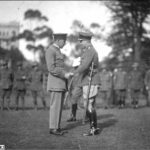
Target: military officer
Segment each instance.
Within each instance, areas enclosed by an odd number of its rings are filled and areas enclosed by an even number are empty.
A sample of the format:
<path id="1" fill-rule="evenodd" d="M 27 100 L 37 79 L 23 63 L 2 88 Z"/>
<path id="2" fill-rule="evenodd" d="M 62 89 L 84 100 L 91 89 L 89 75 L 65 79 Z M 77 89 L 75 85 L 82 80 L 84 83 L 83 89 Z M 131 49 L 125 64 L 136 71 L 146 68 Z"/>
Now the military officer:
<path id="1" fill-rule="evenodd" d="M 100 73 L 100 84 L 101 82 L 100 90 L 100 94 L 104 101 L 105 105 L 105 109 L 109 108 L 110 101 L 112 88 L 112 76 L 111 72 L 106 69 L 106 65 L 104 63 L 102 66 L 102 71 Z"/>
<path id="2" fill-rule="evenodd" d="M 10 98 L 12 90 L 13 82 L 13 74 L 11 70 L 11 69 L 8 68 L 8 65 L 6 61 L 3 61 L 2 66 L 2 68 L 0 72 L 0 76 L 1 88 L 1 110 L 3 110 L 4 106 L 4 101 L 6 97 L 7 103 L 7 109 L 10 110 L 9 106 L 10 102 Z"/>
<path id="3" fill-rule="evenodd" d="M 129 84 L 131 91 L 131 96 L 132 100 L 133 108 L 138 108 L 139 97 L 141 93 L 142 88 L 143 90 L 144 80 L 143 75 L 141 71 L 139 69 L 139 65 L 137 62 L 132 65 L 133 69 L 130 74 L 129 79 Z"/>
<path id="4" fill-rule="evenodd" d="M 74 76 L 76 77 L 72 77 L 71 81 L 70 79 L 70 85 L 71 83 L 70 88 L 70 92 L 69 90 L 70 94 L 70 98 L 69 96 L 71 103 L 71 113 L 70 117 L 67 121 L 67 122 L 71 122 L 76 121 L 76 115 L 78 102 L 79 100 L 81 97 L 79 97 L 79 99 L 75 99 L 74 96 L 74 90 L 76 90 L 76 88 L 78 85 L 79 76 Z M 82 49 L 83 45 L 81 44 L 77 44 L 75 48 L 75 49 L 72 50 L 73 56 L 75 57 L 72 67 L 73 67 L 73 71 L 74 71 L 79 67 L 81 60 L 81 56 L 80 58 L 82 51 Z"/>
<path id="5" fill-rule="evenodd" d="M 45 110 L 46 108 L 46 103 L 44 95 L 43 82 L 43 75 L 42 71 L 39 70 L 38 65 L 39 64 L 35 63 L 33 65 L 33 70 L 29 76 L 30 86 L 32 96 L 33 98 L 34 108 L 36 111 L 38 106 L 37 101 L 37 97 L 39 94 L 39 98 L 40 97 L 44 107 Z"/>
<path id="6" fill-rule="evenodd" d="M 47 67 L 49 74 L 48 73 L 47 89 L 50 93 L 50 112 L 49 127 L 50 131 L 49 132 L 50 134 L 59 135 L 64 135 L 62 134 L 65 132 L 61 131 L 60 126 L 62 111 L 63 102 L 66 89 L 66 79 L 67 79 L 72 75 L 71 73 L 67 73 L 64 68 L 64 57 L 60 50 L 60 49 L 64 47 L 66 40 L 67 34 L 54 34 L 54 43 L 49 46 L 46 51 L 45 55 Z"/>
<path id="7" fill-rule="evenodd" d="M 114 81 L 113 79 L 114 83 L 114 89 L 116 94 L 117 104 L 119 104 L 119 108 L 123 108 L 125 105 L 126 92 L 127 86 L 127 73 L 122 69 L 123 65 L 121 64 L 118 65 L 118 69 L 114 74 Z"/>
<path id="8" fill-rule="evenodd" d="M 83 135 L 85 136 L 89 136 L 94 135 L 98 133 L 97 122 L 97 118 L 95 106 L 95 100 L 98 92 L 98 88 L 100 81 L 98 71 L 98 66 L 99 64 L 98 59 L 98 55 L 91 43 L 91 39 L 92 37 L 90 34 L 86 33 L 79 33 L 79 40 L 82 45 L 83 43 L 83 49 L 81 57 L 81 63 L 79 67 L 74 71 L 74 76 L 80 76 L 78 80 L 78 85 L 75 89 L 72 97 L 73 99 L 78 100 L 81 95 L 84 100 L 84 106 L 87 112 L 88 117 L 90 121 L 90 131 L 87 133 Z M 94 65 L 94 70 L 93 70 L 91 86 L 89 96 L 88 98 L 88 94 L 89 76 L 91 71 L 91 67 L 93 63 Z M 89 102 L 87 107 L 87 98 Z"/>
<path id="9" fill-rule="evenodd" d="M 150 105 L 150 67 L 146 73 L 144 81 L 147 92 L 148 93 L 147 104 L 148 108 Z"/>
<path id="10" fill-rule="evenodd" d="M 26 87 L 26 83 L 25 82 L 27 77 L 24 68 L 23 70 L 23 66 L 22 62 L 18 62 L 17 64 L 17 68 L 18 67 L 16 72 L 14 74 L 14 82 L 15 98 L 15 102 L 16 104 L 15 109 L 17 112 L 19 103 L 19 98 L 21 98 L 22 105 L 22 109 L 24 110 L 25 100 Z"/>

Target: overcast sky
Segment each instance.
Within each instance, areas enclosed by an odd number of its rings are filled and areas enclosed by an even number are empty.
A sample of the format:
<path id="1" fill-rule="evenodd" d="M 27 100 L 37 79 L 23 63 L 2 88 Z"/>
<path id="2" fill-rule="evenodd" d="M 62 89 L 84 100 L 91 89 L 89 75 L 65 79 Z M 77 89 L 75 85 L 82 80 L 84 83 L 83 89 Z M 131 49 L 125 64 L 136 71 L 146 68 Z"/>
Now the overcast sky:
<path id="1" fill-rule="evenodd" d="M 72 23 L 75 19 L 79 20 L 88 27 L 91 23 L 96 22 L 103 26 L 107 29 L 109 26 L 108 20 L 110 19 L 110 14 L 108 10 L 103 6 L 101 2 L 93 1 L 95 2 L 89 1 L 0 1 L 0 22 L 4 22 L 15 21 L 13 20 L 20 22 L 20 24 L 23 24 L 23 18 L 24 12 L 28 9 L 38 9 L 44 14 L 42 15 L 46 15 L 49 19 L 48 25 L 52 28 L 54 32 L 65 32 L 69 33 L 71 29 L 70 28 Z M 101 59 L 106 56 L 110 52 L 110 48 L 108 47 L 103 43 L 97 43 L 97 47 L 101 49 L 102 49 L 101 52 L 98 50 L 100 58 Z M 33 55 L 22 47 L 23 48 L 21 48 L 26 57 L 30 58 L 28 59 L 33 59 Z"/>

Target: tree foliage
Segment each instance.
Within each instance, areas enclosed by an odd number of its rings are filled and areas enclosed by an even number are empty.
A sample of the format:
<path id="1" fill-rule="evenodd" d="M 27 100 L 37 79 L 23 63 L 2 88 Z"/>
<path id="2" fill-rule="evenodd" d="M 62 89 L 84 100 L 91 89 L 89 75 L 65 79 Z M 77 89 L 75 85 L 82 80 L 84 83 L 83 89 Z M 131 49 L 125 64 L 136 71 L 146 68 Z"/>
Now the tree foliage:
<path id="1" fill-rule="evenodd" d="M 34 58 L 37 51 L 38 52 L 43 56 L 45 56 L 41 53 L 44 53 L 44 46 L 40 44 L 38 45 L 36 45 L 36 42 L 45 38 L 52 38 L 52 36 L 53 32 L 51 28 L 45 25 L 41 25 L 37 26 L 33 29 L 28 29 L 24 30 L 20 35 L 19 33 L 18 39 L 24 39 L 28 42 L 29 42 L 31 43 L 27 44 L 26 48 L 31 51 L 33 51 L 34 55 Z M 30 9 L 25 12 L 24 17 L 25 20 L 29 20 L 31 23 L 35 21 L 35 20 L 42 24 L 43 24 L 43 21 L 46 22 L 48 21 L 48 18 L 42 14 L 39 10 L 34 10 Z M 41 56 L 40 57 L 41 59 Z"/>
<path id="2" fill-rule="evenodd" d="M 147 36 L 148 32 L 144 25 L 148 23 L 147 21 L 148 21 L 150 14 L 150 2 L 149 0 L 141 1 L 137 1 L 133 0 L 127 1 L 116 0 L 114 1 L 110 2 L 105 2 L 105 5 L 108 7 L 112 14 L 112 20 L 114 23 L 113 29 L 110 35 L 107 40 L 108 40 L 108 44 L 113 47 L 113 51 L 111 55 L 112 57 L 112 55 L 117 59 L 121 54 L 124 60 L 129 58 L 126 58 L 126 53 L 124 53 L 129 51 L 130 48 L 131 52 L 130 55 L 127 55 L 128 57 L 132 57 L 132 60 L 136 61 L 140 61 L 141 60 L 141 56 L 145 48 L 144 44 L 146 40 L 150 40 L 145 36 L 146 34 Z"/>

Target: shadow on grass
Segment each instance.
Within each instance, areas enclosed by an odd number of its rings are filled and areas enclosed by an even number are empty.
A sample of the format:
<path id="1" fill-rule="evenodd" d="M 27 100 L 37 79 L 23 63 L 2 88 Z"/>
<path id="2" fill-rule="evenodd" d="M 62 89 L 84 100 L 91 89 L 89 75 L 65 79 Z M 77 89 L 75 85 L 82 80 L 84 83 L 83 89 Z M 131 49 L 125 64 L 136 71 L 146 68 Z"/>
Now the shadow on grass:
<path id="1" fill-rule="evenodd" d="M 68 130 L 70 130 L 80 126 L 85 126 L 82 124 L 82 120 L 81 119 L 76 122 L 68 123 L 68 124 L 65 128 Z M 111 114 L 107 114 L 103 115 L 97 116 L 97 120 L 105 119 L 113 117 L 115 115 Z M 86 122 L 86 124 L 89 124 L 89 122 Z M 99 128 L 99 123 L 98 126 Z M 110 119 L 110 120 L 111 120 L 112 119 Z"/>
<path id="2" fill-rule="evenodd" d="M 98 123 L 97 127 L 100 128 L 100 132 L 99 135 L 103 130 L 103 129 L 111 127 L 109 126 L 113 126 L 119 121 L 117 119 L 111 118 L 113 119 L 108 119 L 108 120 L 101 123 Z"/>

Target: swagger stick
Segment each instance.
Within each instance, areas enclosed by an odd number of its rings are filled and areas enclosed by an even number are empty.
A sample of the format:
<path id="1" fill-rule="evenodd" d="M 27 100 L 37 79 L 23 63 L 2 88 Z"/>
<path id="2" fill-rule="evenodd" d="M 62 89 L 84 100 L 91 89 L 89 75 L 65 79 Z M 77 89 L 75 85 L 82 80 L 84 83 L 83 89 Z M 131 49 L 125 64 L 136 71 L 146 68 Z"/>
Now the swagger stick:
<path id="1" fill-rule="evenodd" d="M 72 77 L 69 83 L 68 90 L 65 95 L 64 104 L 65 107 L 70 93 L 73 80 L 73 77 Z"/>

